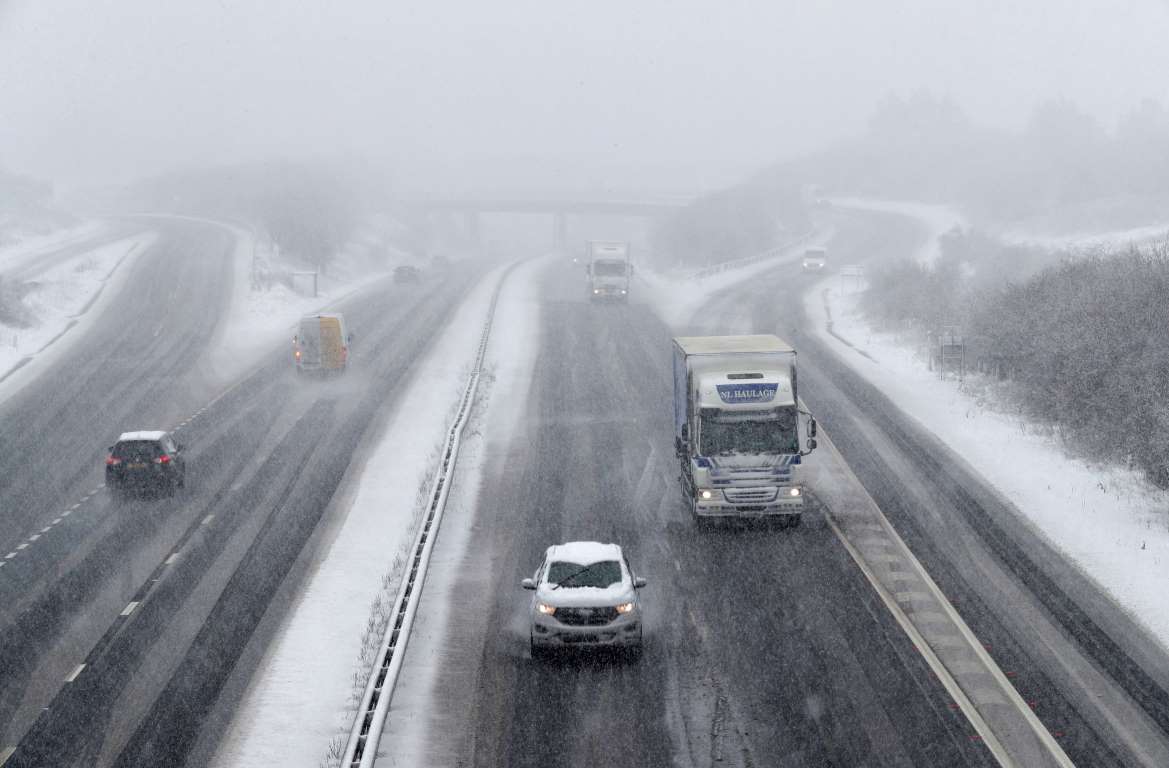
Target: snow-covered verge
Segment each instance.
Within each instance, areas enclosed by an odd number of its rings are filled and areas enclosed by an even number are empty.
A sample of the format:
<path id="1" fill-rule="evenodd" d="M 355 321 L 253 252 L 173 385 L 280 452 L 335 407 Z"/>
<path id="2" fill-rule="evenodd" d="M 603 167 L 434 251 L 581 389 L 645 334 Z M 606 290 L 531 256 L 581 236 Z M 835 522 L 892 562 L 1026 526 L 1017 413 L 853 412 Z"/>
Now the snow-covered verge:
<path id="1" fill-rule="evenodd" d="M 258 363 L 263 355 L 283 341 L 290 343 L 300 316 L 326 309 L 386 276 L 395 263 L 405 263 L 410 257 L 406 254 L 390 249 L 383 253 L 376 242 L 357 240 L 331 260 L 327 272 L 318 276 L 315 296 L 311 295 L 311 277 L 292 278 L 292 273 L 307 268 L 288 263 L 270 241 L 238 226 L 223 224 L 237 237 L 233 263 L 232 297 L 229 310 L 221 322 L 204 367 L 215 378 L 224 383 L 234 380 Z"/>
<path id="2" fill-rule="evenodd" d="M 0 324 L 0 399 L 6 398 L 29 382 L 43 366 L 66 351 L 70 341 L 81 335 L 80 327 L 88 324 L 103 311 L 132 267 L 132 262 L 157 239 L 155 232 L 144 232 L 70 257 L 47 267 L 30 280 L 28 275 L 9 297 L 8 312 L 20 315 L 27 327 Z"/>
<path id="3" fill-rule="evenodd" d="M 670 327 L 679 328 L 693 316 L 696 310 L 718 292 L 770 270 L 781 264 L 792 264 L 794 269 L 799 269 L 798 263 L 807 248 L 824 246 L 833 236 L 832 230 L 819 229 L 789 247 L 780 250 L 770 257 L 702 276 L 651 271 L 640 265 L 634 275 L 631 292 L 635 301 L 643 300 L 652 305 L 659 316 Z"/>
<path id="4" fill-rule="evenodd" d="M 53 251 L 78 242 L 98 236 L 108 228 L 108 223 L 100 220 L 92 220 L 74 226 L 49 233 L 25 236 L 9 234 L 3 239 L 3 245 L 0 249 L 0 273 L 8 272 L 22 267 L 27 263 Z"/>
<path id="5" fill-rule="evenodd" d="M 805 308 L 818 336 L 853 368 L 887 395 L 902 411 L 917 420 L 963 458 L 1019 509 L 1035 528 L 1100 585 L 1141 624 L 1149 628 L 1164 646 L 1169 647 L 1169 603 L 1164 598 L 1165 571 L 1169 563 L 1169 494 L 1151 485 L 1137 473 L 1123 468 L 1091 465 L 1067 456 L 1047 431 L 995 406 L 995 380 L 968 374 L 964 384 L 929 371 L 924 357 L 889 334 L 875 332 L 858 313 L 859 291 L 843 292 L 835 280 L 825 280 L 805 296 Z M 850 347 L 827 330 L 825 301 L 830 308 L 834 332 L 854 346 Z"/>
<path id="6" fill-rule="evenodd" d="M 910 217 L 920 222 L 926 230 L 926 240 L 922 247 L 914 257 L 917 262 L 924 265 L 932 264 L 940 254 L 939 237 L 955 229 L 963 230 L 969 228 L 966 217 L 950 206 L 930 204 L 908 201 L 883 200 L 863 198 L 833 198 L 829 201 L 834 207 L 894 214 Z"/>
<path id="7" fill-rule="evenodd" d="M 213 761 L 216 766 L 259 765 L 316 765 L 339 734 L 347 733 L 368 671 L 361 667 L 370 660 L 368 637 L 381 635 L 370 629 L 397 590 L 395 566 L 412 541 L 420 509 L 439 450 L 472 364 L 491 296 L 503 268 L 488 274 L 460 307 L 423 362 L 416 367 L 408 388 L 396 402 L 384 430 L 374 443 L 358 452 L 368 457 L 362 464 L 353 464 L 336 499 L 339 528 L 319 558 L 269 646 Z"/>

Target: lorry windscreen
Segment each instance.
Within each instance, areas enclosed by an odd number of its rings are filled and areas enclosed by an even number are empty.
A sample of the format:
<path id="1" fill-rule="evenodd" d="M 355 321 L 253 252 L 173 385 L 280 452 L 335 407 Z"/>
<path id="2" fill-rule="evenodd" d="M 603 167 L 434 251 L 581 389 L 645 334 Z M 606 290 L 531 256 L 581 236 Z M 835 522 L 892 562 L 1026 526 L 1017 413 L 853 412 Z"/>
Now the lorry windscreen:
<path id="1" fill-rule="evenodd" d="M 626 266 L 624 262 L 616 261 L 598 261 L 593 263 L 593 273 L 595 276 L 608 277 L 620 277 L 626 275 Z"/>
<path id="2" fill-rule="evenodd" d="M 799 452 L 799 444 L 797 428 L 797 411 L 795 406 L 786 406 L 769 411 L 766 418 L 754 414 L 749 418 L 736 414 L 732 415 L 715 409 L 705 409 L 700 417 L 700 454 L 708 456 L 743 454 L 795 454 Z"/>

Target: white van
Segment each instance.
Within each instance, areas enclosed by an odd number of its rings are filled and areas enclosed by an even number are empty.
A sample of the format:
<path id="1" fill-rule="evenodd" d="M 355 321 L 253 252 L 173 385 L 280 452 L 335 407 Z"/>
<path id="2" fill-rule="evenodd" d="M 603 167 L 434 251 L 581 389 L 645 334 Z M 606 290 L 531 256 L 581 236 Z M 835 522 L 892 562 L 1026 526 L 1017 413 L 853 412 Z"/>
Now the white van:
<path id="1" fill-rule="evenodd" d="M 294 338 L 294 362 L 298 373 L 309 371 L 317 371 L 325 373 L 344 372 L 347 368 L 350 345 L 353 337 L 348 332 L 343 315 L 336 313 L 324 313 L 303 317 L 300 321 L 297 334 Z"/>

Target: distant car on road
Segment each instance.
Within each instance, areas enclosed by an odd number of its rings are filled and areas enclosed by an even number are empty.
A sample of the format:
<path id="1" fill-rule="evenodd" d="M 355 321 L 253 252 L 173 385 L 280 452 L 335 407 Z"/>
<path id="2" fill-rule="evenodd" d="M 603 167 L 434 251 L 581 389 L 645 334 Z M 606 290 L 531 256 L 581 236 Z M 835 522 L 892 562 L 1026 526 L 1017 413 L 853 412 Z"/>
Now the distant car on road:
<path id="1" fill-rule="evenodd" d="M 554 648 L 587 647 L 608 647 L 627 648 L 637 655 L 641 651 L 643 640 L 643 618 L 638 590 L 646 585 L 646 579 L 635 576 L 619 545 L 584 541 L 549 546 L 542 563 L 532 578 L 523 580 L 522 587 L 535 592 L 531 602 L 530 645 L 533 659 Z"/>
<path id="2" fill-rule="evenodd" d="M 394 269 L 393 276 L 395 283 L 403 284 L 406 283 L 416 283 L 420 281 L 421 277 L 421 271 L 417 267 L 410 265 L 400 265 Z"/>
<path id="3" fill-rule="evenodd" d="M 185 484 L 185 463 L 181 447 L 167 431 L 135 431 L 121 434 L 115 444 L 109 448 L 109 454 L 106 459 L 105 478 L 107 488 L 116 493 L 146 490 L 161 490 L 171 495 Z"/>
<path id="4" fill-rule="evenodd" d="M 827 261 L 827 253 L 825 248 L 821 247 L 815 247 L 806 250 L 802 260 L 802 268 L 806 271 L 821 271 L 826 267 Z"/>

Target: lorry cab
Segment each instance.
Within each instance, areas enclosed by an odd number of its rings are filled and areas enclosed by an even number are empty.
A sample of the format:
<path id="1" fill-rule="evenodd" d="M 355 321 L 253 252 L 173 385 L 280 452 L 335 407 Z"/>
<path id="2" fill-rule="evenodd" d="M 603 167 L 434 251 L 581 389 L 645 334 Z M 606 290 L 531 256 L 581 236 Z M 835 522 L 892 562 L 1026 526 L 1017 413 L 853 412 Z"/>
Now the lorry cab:
<path id="1" fill-rule="evenodd" d="M 816 422 L 799 408 L 794 349 L 774 335 L 687 337 L 674 339 L 675 425 L 676 451 L 681 463 L 681 490 L 696 518 L 731 517 L 780 517 L 787 524 L 797 524 L 805 502 L 798 471 L 803 456 L 815 448 Z"/>
<path id="2" fill-rule="evenodd" d="M 297 333 L 293 338 L 294 354 L 294 362 L 298 373 L 310 372 L 331 373 L 340 373 L 346 371 L 352 338 L 347 329 L 344 317 L 341 313 L 322 313 L 303 317 L 300 321 Z"/>
<path id="3" fill-rule="evenodd" d="M 586 274 L 588 278 L 588 296 L 591 301 L 628 301 L 629 285 L 632 269 L 629 259 L 629 247 L 627 243 L 612 243 L 589 241 L 587 251 Z"/>

